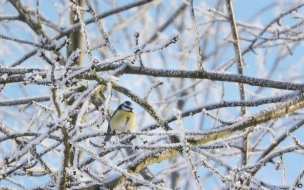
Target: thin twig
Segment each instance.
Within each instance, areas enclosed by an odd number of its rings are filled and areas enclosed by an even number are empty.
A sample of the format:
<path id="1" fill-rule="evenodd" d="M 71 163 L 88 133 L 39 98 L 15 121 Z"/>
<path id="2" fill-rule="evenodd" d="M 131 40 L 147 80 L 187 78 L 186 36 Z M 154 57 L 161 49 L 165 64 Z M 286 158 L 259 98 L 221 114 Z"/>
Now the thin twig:
<path id="1" fill-rule="evenodd" d="M 117 51 L 116 51 L 112 45 L 109 40 L 109 38 L 103 27 L 101 22 L 98 18 L 93 9 L 88 0 L 85 0 L 85 2 L 87 5 L 90 13 L 91 13 L 95 20 L 95 22 L 98 26 L 98 28 L 100 31 L 104 39 L 107 46 L 111 51 L 114 56 L 117 57 L 118 55 Z"/>
<path id="2" fill-rule="evenodd" d="M 161 81 L 156 81 L 158 82 L 154 83 L 152 87 L 150 87 L 150 88 L 146 94 L 144 98 L 145 101 L 147 101 L 148 97 L 153 90 L 154 89 L 158 87 L 159 86 L 163 85 L 163 82 Z"/>
<path id="3" fill-rule="evenodd" d="M 202 55 L 200 43 L 200 39 L 198 31 L 197 23 L 195 17 L 193 1 L 195 0 L 190 0 L 190 12 L 192 21 L 194 26 L 196 38 L 197 54 L 197 58 L 198 68 L 202 71 L 204 71 Z"/>

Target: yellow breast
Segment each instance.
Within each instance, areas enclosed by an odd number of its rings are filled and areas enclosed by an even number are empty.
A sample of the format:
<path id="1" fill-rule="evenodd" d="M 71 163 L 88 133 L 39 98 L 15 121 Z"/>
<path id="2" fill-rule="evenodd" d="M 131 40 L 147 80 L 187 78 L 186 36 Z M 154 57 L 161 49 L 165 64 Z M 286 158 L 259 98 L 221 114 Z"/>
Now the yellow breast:
<path id="1" fill-rule="evenodd" d="M 128 130 L 130 131 L 134 128 L 135 122 L 135 115 L 133 112 L 129 112 L 122 110 L 118 110 L 112 117 L 110 121 L 110 126 L 111 130 L 114 130 L 119 132 L 128 131 Z"/>

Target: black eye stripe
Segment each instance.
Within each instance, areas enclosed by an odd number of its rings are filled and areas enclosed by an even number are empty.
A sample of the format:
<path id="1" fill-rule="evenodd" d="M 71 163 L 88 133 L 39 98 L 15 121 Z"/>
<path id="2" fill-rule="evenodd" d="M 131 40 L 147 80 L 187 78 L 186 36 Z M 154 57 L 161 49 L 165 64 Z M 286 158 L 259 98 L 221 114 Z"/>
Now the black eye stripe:
<path id="1" fill-rule="evenodd" d="M 125 105 L 123 105 L 122 104 L 121 109 L 127 111 L 132 111 L 132 108 Z"/>
<path id="2" fill-rule="evenodd" d="M 123 106 L 132 110 L 133 108 L 132 103 L 128 101 L 127 101 L 122 104 Z"/>

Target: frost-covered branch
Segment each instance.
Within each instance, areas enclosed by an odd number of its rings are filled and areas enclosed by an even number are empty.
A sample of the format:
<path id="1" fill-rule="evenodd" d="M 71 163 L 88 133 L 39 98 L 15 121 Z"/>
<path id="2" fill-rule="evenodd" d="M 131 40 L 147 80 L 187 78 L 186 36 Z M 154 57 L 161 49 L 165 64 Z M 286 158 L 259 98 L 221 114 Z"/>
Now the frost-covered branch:
<path id="1" fill-rule="evenodd" d="M 240 7 L 236 1 L 229 0 L 201 1 L 168 1 L 154 0 L 120 1 L 77 0 L 71 1 L 36 1 L 9 0 L 3 2 L 0 7 L 1 34 L 0 71 L 0 174 L 1 188 L 10 188 L 39 190 L 50 189 L 127 189 L 131 188 L 162 189 L 205 189 L 209 187 L 220 189 L 292 189 L 302 186 L 303 174 L 301 162 L 295 174 L 290 171 L 290 163 L 303 157 L 304 139 L 299 133 L 303 125 L 304 89 L 301 58 L 304 24 L 304 3 L 297 1 L 269 3 L 262 1 L 256 6 L 251 6 L 249 2 Z M 128 112 L 117 125 L 116 138 L 103 145 L 103 140 L 107 134 L 107 126 L 113 110 L 124 101 L 132 101 L 136 120 L 133 132 L 122 130 L 129 120 Z M 260 177 L 269 171 L 273 173 L 274 180 Z M 174 114 L 173 108 L 179 110 Z M 250 164 L 246 163 L 247 155 Z M 244 138 L 247 143 L 244 147 Z"/>
<path id="2" fill-rule="evenodd" d="M 75 146 L 81 150 L 88 153 L 91 156 L 96 160 L 101 163 L 108 167 L 110 167 L 114 170 L 122 174 L 124 178 L 130 179 L 134 182 L 139 183 L 148 187 L 150 187 L 154 189 L 161 189 L 159 190 L 168 189 L 155 185 L 154 184 L 150 182 L 139 178 L 133 175 L 132 175 L 125 170 L 123 170 L 119 168 L 107 161 L 99 157 L 99 156 L 79 145 L 73 145 Z M 112 186 L 108 186 L 112 184 L 110 182 L 109 185 L 104 184 L 108 188 L 113 188 L 117 185 L 116 183 L 114 187 Z M 112 180 L 107 180 L 104 182 L 110 181 Z"/>
<path id="3" fill-rule="evenodd" d="M 202 52 L 201 48 L 199 35 L 198 28 L 195 16 L 193 1 L 195 0 L 190 0 L 190 11 L 192 22 L 194 26 L 195 34 L 196 38 L 197 54 L 197 61 L 198 69 L 201 69 L 199 70 L 204 71 L 203 60 L 202 56 Z"/>
<path id="4" fill-rule="evenodd" d="M 264 28 L 258 35 L 258 36 L 262 36 L 267 30 L 270 27 L 275 23 L 278 23 L 280 20 L 282 18 L 287 15 L 288 15 L 294 11 L 295 11 L 300 8 L 304 6 L 304 3 L 303 3 L 301 4 L 300 4 L 282 13 L 277 17 L 275 18 L 266 26 Z M 248 48 L 245 49 L 242 53 L 243 55 L 249 51 L 253 50 L 253 46 L 257 41 L 260 38 L 255 38 L 248 47 Z"/>
<path id="5" fill-rule="evenodd" d="M 273 88 L 285 90 L 303 90 L 304 86 L 303 84 L 288 82 L 279 81 L 275 81 L 267 79 L 262 79 L 254 77 L 242 76 L 234 74 L 229 74 L 217 72 L 197 71 L 176 70 L 162 69 L 144 68 L 130 65 L 126 65 L 125 69 L 124 74 L 133 74 L 150 76 L 159 77 L 182 78 L 201 79 L 206 79 L 218 81 L 231 82 L 242 83 L 254 86 Z M 25 75 L 19 75 L 15 76 L 11 76 L 4 78 L 0 78 L 0 84 L 4 84 L 17 82 L 21 82 L 25 81 Z M 119 65 L 115 65 L 111 64 L 105 65 L 106 64 L 100 65 L 96 67 L 96 71 L 101 71 L 112 70 L 121 66 Z M 90 75 L 84 73 L 90 70 L 90 68 L 85 68 L 78 74 L 74 74 L 73 77 L 81 78 L 86 79 L 90 79 Z M 40 84 L 49 85 L 49 81 L 41 80 L 33 81 L 36 84 Z M 45 77 L 43 74 L 41 77 Z"/>
<path id="6" fill-rule="evenodd" d="M 158 82 L 154 83 L 152 87 L 150 87 L 150 88 L 146 94 L 144 98 L 145 101 L 147 101 L 148 97 L 153 90 L 154 89 L 158 87 L 159 86 L 163 85 L 163 82 L 161 81 L 156 81 Z"/>
<path id="7" fill-rule="evenodd" d="M 98 28 L 101 33 L 103 37 L 107 47 L 111 50 L 112 54 L 117 57 L 118 55 L 117 51 L 114 48 L 110 42 L 108 36 L 105 31 L 103 26 L 102 25 L 102 24 L 95 13 L 93 9 L 88 0 L 85 0 L 85 2 L 88 7 L 89 11 L 92 15 L 95 21 L 95 23 L 99 24 L 98 25 Z"/>

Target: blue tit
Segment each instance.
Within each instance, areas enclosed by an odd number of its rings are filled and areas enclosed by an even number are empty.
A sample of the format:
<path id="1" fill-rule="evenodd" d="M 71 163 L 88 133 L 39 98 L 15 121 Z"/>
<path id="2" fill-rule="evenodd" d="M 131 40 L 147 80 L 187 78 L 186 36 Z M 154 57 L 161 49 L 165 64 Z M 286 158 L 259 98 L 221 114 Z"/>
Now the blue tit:
<path id="1" fill-rule="evenodd" d="M 119 105 L 112 115 L 109 122 L 108 127 L 107 134 L 111 133 L 115 134 L 115 132 L 121 132 L 130 131 L 134 128 L 135 124 L 135 114 L 131 111 L 133 110 L 133 106 L 131 102 L 129 101 L 125 101 L 123 104 Z M 111 139 L 112 135 L 107 135 L 104 140 L 104 142 L 108 141 Z"/>

